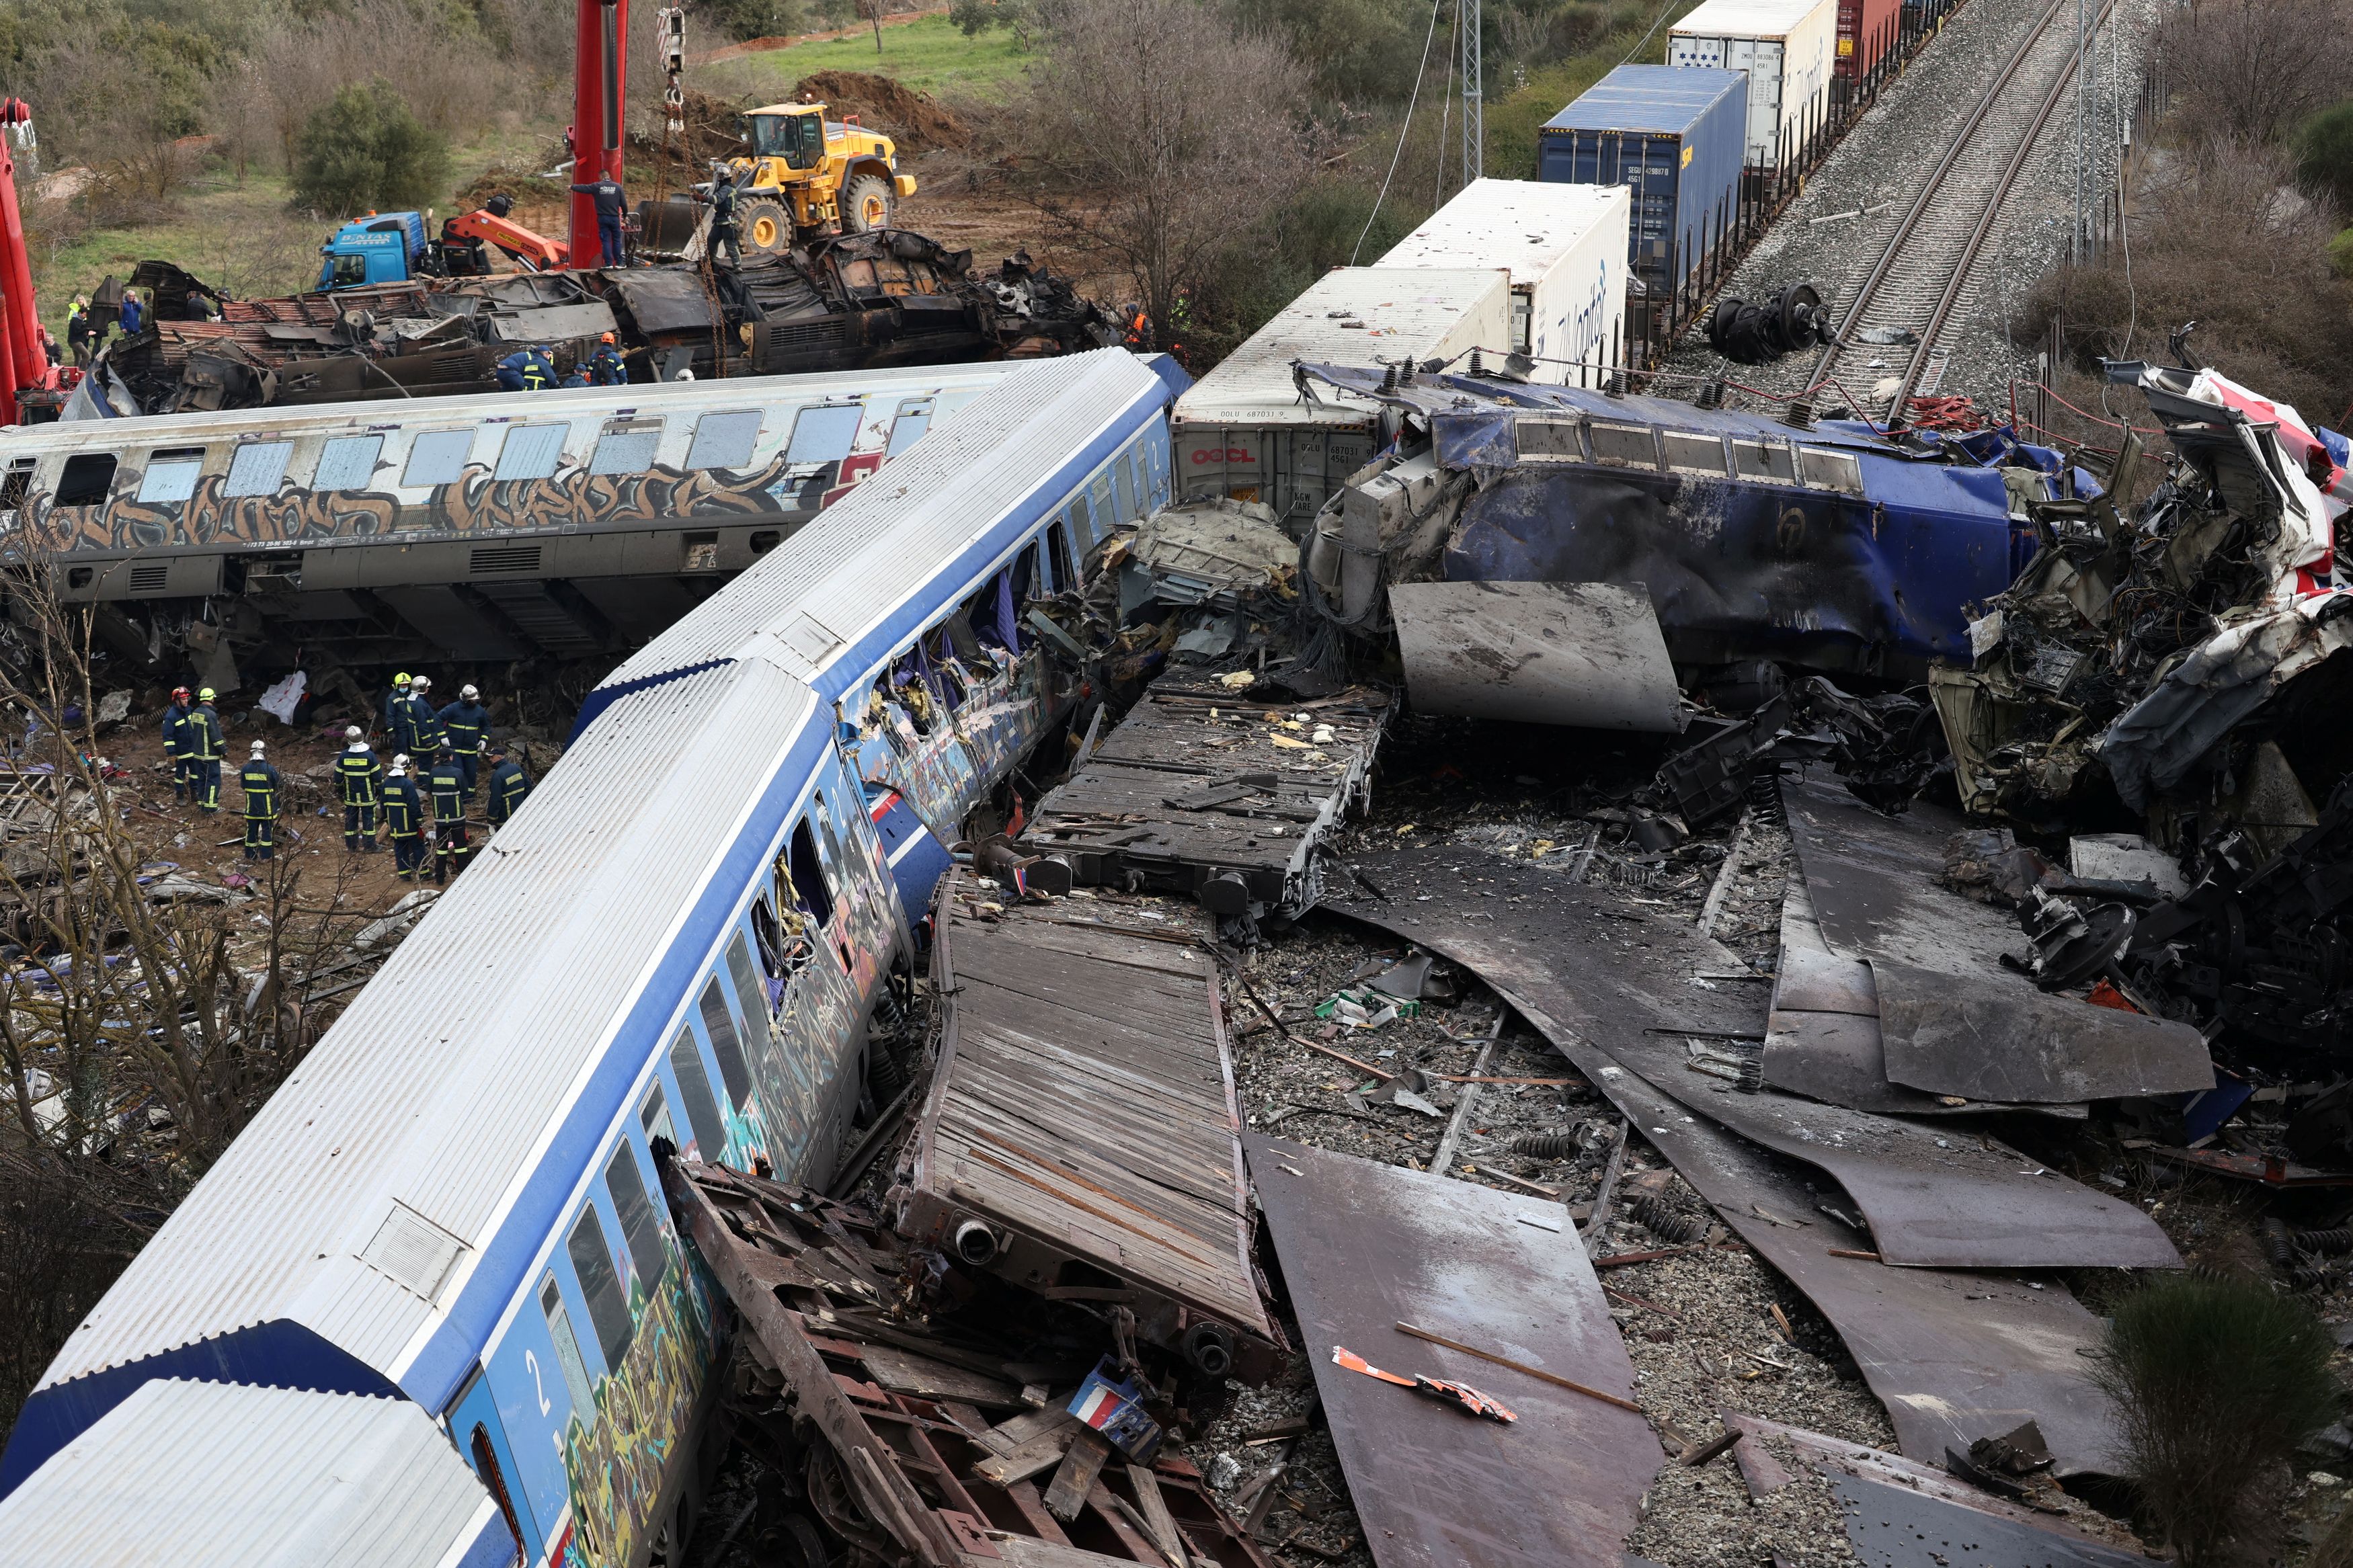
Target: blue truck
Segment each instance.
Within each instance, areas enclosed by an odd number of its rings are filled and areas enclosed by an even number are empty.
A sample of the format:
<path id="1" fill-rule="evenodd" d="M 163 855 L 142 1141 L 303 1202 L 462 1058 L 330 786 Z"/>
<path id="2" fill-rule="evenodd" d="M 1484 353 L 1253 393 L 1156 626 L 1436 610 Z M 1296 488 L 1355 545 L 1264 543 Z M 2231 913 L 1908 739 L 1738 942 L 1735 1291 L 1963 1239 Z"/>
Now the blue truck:
<path id="1" fill-rule="evenodd" d="M 320 247 L 323 259 L 316 288 L 325 290 L 408 280 L 427 269 L 427 245 L 425 216 L 417 211 L 371 214 L 345 223 Z"/>

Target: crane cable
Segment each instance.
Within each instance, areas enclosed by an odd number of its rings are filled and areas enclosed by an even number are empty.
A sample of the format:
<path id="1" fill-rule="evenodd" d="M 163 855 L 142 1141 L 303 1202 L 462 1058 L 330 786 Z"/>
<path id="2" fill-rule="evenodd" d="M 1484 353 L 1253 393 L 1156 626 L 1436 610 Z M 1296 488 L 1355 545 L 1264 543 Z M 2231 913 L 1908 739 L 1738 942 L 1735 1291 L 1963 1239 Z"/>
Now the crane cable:
<path id="1" fill-rule="evenodd" d="M 1428 57 L 1443 0 L 1433 0 L 1430 26 L 1404 122 L 1401 126 L 1397 146 L 1390 164 L 1364 229 L 1351 253 L 1349 265 L 1356 265 L 1357 258 L 1381 207 L 1398 168 L 1418 101 L 1419 85 L 1426 71 Z"/>

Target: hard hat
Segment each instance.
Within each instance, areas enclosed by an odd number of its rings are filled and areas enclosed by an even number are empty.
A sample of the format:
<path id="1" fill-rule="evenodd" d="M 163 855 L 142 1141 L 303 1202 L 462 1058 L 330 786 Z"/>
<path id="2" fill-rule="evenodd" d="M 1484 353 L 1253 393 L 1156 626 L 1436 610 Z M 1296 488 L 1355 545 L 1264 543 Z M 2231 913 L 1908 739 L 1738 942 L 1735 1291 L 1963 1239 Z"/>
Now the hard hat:
<path id="1" fill-rule="evenodd" d="M 461 687 L 460 691 L 460 698 L 467 700 L 478 700 L 480 694 L 478 689 L 470 683 Z"/>
<path id="2" fill-rule="evenodd" d="M 616 342 L 614 332 L 608 331 L 602 333 L 599 340 L 601 343 L 610 344 Z"/>
<path id="3" fill-rule="evenodd" d="M 407 753 L 398 753 L 393 758 L 391 765 L 394 771 L 405 770 L 409 764 L 411 760 Z"/>
<path id="4" fill-rule="evenodd" d="M 347 741 L 356 741 L 361 739 L 363 735 L 363 731 L 358 725 L 347 725 L 344 734 Z"/>
<path id="5" fill-rule="evenodd" d="M 250 751 L 253 757 L 258 758 L 263 756 L 266 749 L 266 742 L 257 740 L 251 743 Z"/>
<path id="6" fill-rule="evenodd" d="M 432 684 L 428 677 L 421 675 L 413 678 L 411 683 L 414 688 L 429 689 Z"/>
<path id="7" fill-rule="evenodd" d="M 191 699 L 189 689 L 185 687 L 174 687 L 170 695 L 174 700 L 185 702 Z"/>
<path id="8" fill-rule="evenodd" d="M 395 676 L 393 684 L 396 686 L 411 684 L 412 678 L 405 671 Z"/>
<path id="9" fill-rule="evenodd" d="M 200 690 L 198 697 L 200 701 L 208 702 L 215 700 L 216 694 L 213 689 L 206 687 Z"/>

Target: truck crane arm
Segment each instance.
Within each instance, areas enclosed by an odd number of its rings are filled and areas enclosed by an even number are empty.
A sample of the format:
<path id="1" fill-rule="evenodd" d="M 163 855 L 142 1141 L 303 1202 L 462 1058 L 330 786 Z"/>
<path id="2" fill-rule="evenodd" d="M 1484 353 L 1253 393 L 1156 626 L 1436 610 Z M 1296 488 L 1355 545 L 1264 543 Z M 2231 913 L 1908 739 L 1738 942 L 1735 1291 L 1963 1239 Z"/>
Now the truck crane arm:
<path id="1" fill-rule="evenodd" d="M 569 261 L 569 248 L 565 243 L 548 238 L 521 226 L 491 208 L 487 207 L 448 218 L 444 225 L 444 240 L 479 240 L 493 246 L 534 272 L 565 268 Z"/>

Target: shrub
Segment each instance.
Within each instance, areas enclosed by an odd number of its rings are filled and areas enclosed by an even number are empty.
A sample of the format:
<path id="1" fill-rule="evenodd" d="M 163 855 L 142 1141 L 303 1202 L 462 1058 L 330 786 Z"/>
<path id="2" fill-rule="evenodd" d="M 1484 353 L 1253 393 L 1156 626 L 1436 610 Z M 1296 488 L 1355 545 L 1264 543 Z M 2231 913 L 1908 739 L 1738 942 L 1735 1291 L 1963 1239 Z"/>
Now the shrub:
<path id="1" fill-rule="evenodd" d="M 295 168 L 294 191 L 297 203 L 328 215 L 348 214 L 364 207 L 393 209 L 423 205 L 439 195 L 449 177 L 449 153 L 446 137 L 422 124 L 392 86 L 381 79 L 347 87 L 309 118 Z"/>
<path id="2" fill-rule="evenodd" d="M 699 15 L 713 23 L 731 39 L 744 41 L 756 38 L 790 36 L 805 30 L 806 19 L 797 0 L 707 0 Z"/>
<path id="3" fill-rule="evenodd" d="M 2226 1542 L 2256 1522 L 2253 1513 L 2258 1486 L 2285 1463 L 2302 1440 L 2334 1418 L 2339 1400 L 2328 1365 L 2334 1342 L 2311 1312 L 2299 1302 L 2278 1296 L 2262 1280 L 2181 1277 L 2152 1283 L 2118 1305 L 2093 1376 L 2117 1406 L 2125 1470 L 2137 1489 L 2144 1512 L 2190 1568 L 2217 1563 Z"/>
<path id="4" fill-rule="evenodd" d="M 2327 109 L 2306 122 L 2298 140 L 2298 174 L 2308 188 L 2331 197 L 2348 210 L 2353 210 L 2353 99 Z"/>

